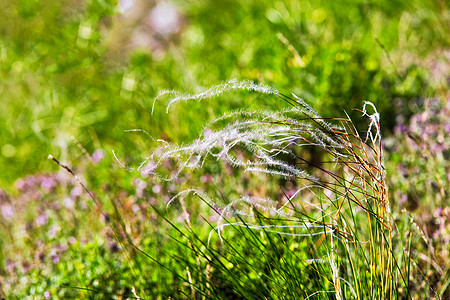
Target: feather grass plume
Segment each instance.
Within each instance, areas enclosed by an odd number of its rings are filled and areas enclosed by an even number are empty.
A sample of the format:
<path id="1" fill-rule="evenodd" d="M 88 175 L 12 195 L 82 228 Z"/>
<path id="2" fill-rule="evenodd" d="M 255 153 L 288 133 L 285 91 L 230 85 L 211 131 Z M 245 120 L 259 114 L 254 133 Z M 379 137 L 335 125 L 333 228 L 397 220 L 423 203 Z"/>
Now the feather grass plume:
<path id="1" fill-rule="evenodd" d="M 289 108 L 277 111 L 237 111 L 226 114 L 207 124 L 199 137 L 190 144 L 180 145 L 161 143 L 137 170 L 146 175 L 153 175 L 165 180 L 176 181 L 183 172 L 201 168 L 207 158 L 225 161 L 231 165 L 246 172 L 267 174 L 297 182 L 298 190 L 284 201 L 244 196 L 239 199 L 229 199 L 229 205 L 221 205 L 202 192 L 192 189 L 186 192 L 193 193 L 210 205 L 215 205 L 225 221 L 228 216 L 237 216 L 240 220 L 233 222 L 219 222 L 215 230 L 220 235 L 225 227 L 240 227 L 304 239 L 308 237 L 315 254 L 307 261 L 326 261 L 329 267 L 322 276 L 332 284 L 335 297 L 340 300 L 347 297 L 385 299 L 397 297 L 399 286 L 406 286 L 401 260 L 395 259 L 393 239 L 394 226 L 389 203 L 381 143 L 380 118 L 375 106 L 366 101 L 361 112 L 363 118 L 368 118 L 369 124 L 366 137 L 361 137 L 353 122 L 347 115 L 342 118 L 323 118 L 304 101 L 295 95 L 288 96 L 272 88 L 246 81 L 231 80 L 197 94 L 183 94 L 166 91 L 157 96 L 158 100 L 164 95 L 172 96 L 167 105 L 167 110 L 174 104 L 181 101 L 199 101 L 217 96 L 231 90 L 248 90 L 272 95 L 289 104 Z M 267 215 L 269 220 L 276 218 L 280 222 L 276 224 L 252 224 L 243 222 L 241 218 L 255 218 L 257 215 Z M 322 152 L 321 161 L 311 161 L 301 155 L 312 149 Z M 175 162 L 176 167 L 171 173 L 164 169 L 168 162 Z M 236 155 L 238 150 L 244 150 L 251 155 Z M 317 241 L 319 235 L 322 241 Z"/>

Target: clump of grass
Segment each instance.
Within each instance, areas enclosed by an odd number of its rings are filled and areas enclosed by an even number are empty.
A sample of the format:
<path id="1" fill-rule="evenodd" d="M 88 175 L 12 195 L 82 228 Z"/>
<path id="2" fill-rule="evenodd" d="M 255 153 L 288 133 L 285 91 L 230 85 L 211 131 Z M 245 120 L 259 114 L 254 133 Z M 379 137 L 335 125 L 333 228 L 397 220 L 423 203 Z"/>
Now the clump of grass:
<path id="1" fill-rule="evenodd" d="M 330 297 L 338 299 L 391 299 L 401 297 L 408 297 L 409 255 L 397 235 L 388 197 L 380 130 L 380 116 L 372 103 L 366 101 L 360 113 L 369 121 L 366 134 L 361 134 L 347 114 L 340 118 L 322 118 L 312 107 L 295 95 L 288 96 L 272 88 L 245 81 L 231 80 L 198 94 L 174 94 L 167 108 L 179 101 L 202 100 L 214 97 L 231 90 L 250 90 L 278 97 L 283 104 L 288 103 L 290 107 L 277 111 L 237 111 L 226 114 L 207 124 L 198 139 L 187 145 L 178 145 L 162 142 L 137 169 L 144 174 L 179 183 L 183 173 L 202 168 L 212 158 L 226 163 L 244 172 L 280 177 L 295 184 L 297 190 L 281 199 L 269 199 L 264 197 L 243 195 L 238 199 L 232 200 L 223 195 L 225 202 L 210 196 L 202 190 L 191 188 L 174 197 L 171 202 L 181 199 L 183 211 L 187 211 L 182 197 L 188 193 L 196 195 L 220 215 L 221 219 L 212 229 L 212 233 L 217 232 L 225 250 L 211 246 L 211 240 L 205 241 L 196 235 L 186 213 L 191 234 L 189 246 L 197 258 L 195 267 L 188 268 L 189 284 L 207 295 L 222 298 L 230 297 L 230 291 L 245 298 L 291 298 Z M 319 161 L 308 158 L 311 151 L 321 152 Z M 293 245 L 302 245 L 298 253 Z M 199 268 L 203 260 L 205 269 Z"/>

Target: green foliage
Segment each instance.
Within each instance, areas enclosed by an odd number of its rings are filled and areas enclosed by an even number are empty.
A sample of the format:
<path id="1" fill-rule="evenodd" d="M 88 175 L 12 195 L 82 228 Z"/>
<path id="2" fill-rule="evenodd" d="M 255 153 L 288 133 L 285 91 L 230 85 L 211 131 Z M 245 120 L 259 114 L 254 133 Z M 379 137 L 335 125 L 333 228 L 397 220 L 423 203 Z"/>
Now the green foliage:
<path id="1" fill-rule="evenodd" d="M 447 48 L 449 41 L 445 29 L 445 10 L 440 2 L 372 2 L 264 1 L 203 1 L 196 3 L 177 3 L 186 23 L 176 39 L 168 40 L 165 50 L 130 50 L 126 56 L 113 51 L 127 52 L 126 44 L 132 44 L 131 38 L 123 40 L 116 28 L 123 26 L 127 15 L 118 16 L 117 2 L 111 1 L 88 1 L 80 3 L 72 1 L 52 1 L 46 4 L 30 1 L 6 1 L 0 26 L 2 34 L 0 79 L 2 83 L 0 109 L 5 113 L 0 122 L 2 151 L 1 164 L 15 166 L 2 174 L 0 181 L 8 186 L 18 177 L 37 170 L 49 170 L 45 158 L 48 153 L 67 155 L 72 148 L 71 135 L 77 138 L 89 151 L 99 146 L 97 137 L 105 147 L 112 146 L 134 156 L 141 152 L 115 142 L 126 139 L 122 131 L 133 128 L 144 128 L 157 138 L 164 135 L 176 140 L 191 139 L 201 126 L 198 116 L 210 118 L 199 106 L 166 121 L 162 114 L 149 115 L 149 110 L 154 97 L 160 89 L 189 90 L 211 85 L 234 77 L 264 82 L 281 90 L 292 91 L 308 100 L 326 116 L 347 107 L 358 107 L 363 100 L 373 100 L 384 117 L 387 128 L 393 128 L 394 98 L 405 102 L 427 96 L 426 70 L 403 54 L 427 56 L 433 48 Z M 250 96 L 246 103 L 236 103 L 230 100 L 212 106 L 213 110 L 223 112 L 234 108 L 258 106 Z M 374 38 L 379 39 L 397 63 L 391 65 Z M 129 78 L 131 86 L 122 85 Z M 187 122 L 180 125 L 180 117 Z M 115 38 L 123 42 L 112 43 Z"/>
<path id="2" fill-rule="evenodd" d="M 448 130 L 445 126 L 445 101 L 448 97 L 448 4 L 443 1 L 389 1 L 231 0 L 173 1 L 180 18 L 177 31 L 168 36 L 155 34 L 148 21 L 120 11 L 118 1 L 108 0 L 63 1 L 1 0 L 0 20 L 0 233 L 0 289 L 10 299 L 45 298 L 48 292 L 55 298 L 121 298 L 107 293 L 133 295 L 133 289 L 141 298 L 184 299 L 189 296 L 212 298 L 293 298 L 291 291 L 305 298 L 304 289 L 331 290 L 332 277 L 320 278 L 316 269 L 331 273 L 320 264 L 313 269 L 304 262 L 310 250 L 305 242 L 234 226 L 227 228 L 222 244 L 215 234 L 209 244 L 211 208 L 197 199 L 187 199 L 191 225 L 184 224 L 186 211 L 176 201 L 166 209 L 166 201 L 189 186 L 163 183 L 121 169 L 112 155 L 112 149 L 127 166 L 136 167 L 149 155 L 148 150 L 159 145 L 144 132 L 124 132 L 129 129 L 142 128 L 154 138 L 186 143 L 195 139 L 208 121 L 232 110 L 278 110 L 289 106 L 269 96 L 256 97 L 253 93 L 231 94 L 201 103 L 179 103 L 166 115 L 163 97 L 156 102 L 155 111 L 151 113 L 154 98 L 162 89 L 200 92 L 206 87 L 234 78 L 267 84 L 283 92 L 292 92 L 304 99 L 325 117 L 343 116 L 343 109 L 356 121 L 361 113 L 350 109 L 361 107 L 364 99 L 375 103 L 380 113 L 388 154 L 386 164 L 390 194 L 398 232 L 407 243 L 394 248 L 397 260 L 405 261 L 408 247 L 411 260 L 410 289 L 416 299 L 435 297 L 434 291 L 444 299 L 449 296 L 448 239 L 449 233 L 448 172 Z M 203 171 L 185 174 L 192 184 L 229 201 L 252 191 L 278 199 L 292 182 L 240 174 L 225 164 L 206 161 Z M 95 194 L 100 206 L 95 205 L 70 176 L 56 172 L 56 166 L 46 159 L 49 153 L 69 164 Z M 345 270 L 361 277 L 359 291 L 369 291 L 374 279 L 364 277 L 364 260 L 359 260 L 356 270 Z M 435 117 L 407 132 L 397 126 L 423 113 Z M 431 96 L 440 99 L 441 115 L 424 100 Z M 332 298 L 334 294 L 320 293 L 315 297 Z M 314 159 L 316 154 L 305 151 L 302 155 Z M 95 157 L 98 149 L 103 149 L 103 159 Z M 344 253 L 341 263 L 348 262 L 352 258 Z M 344 295 L 353 294 L 345 284 Z M 351 222 L 367 222 L 356 217 Z M 134 245 L 128 244 L 127 233 Z M 142 36 L 143 45 L 136 42 Z"/>

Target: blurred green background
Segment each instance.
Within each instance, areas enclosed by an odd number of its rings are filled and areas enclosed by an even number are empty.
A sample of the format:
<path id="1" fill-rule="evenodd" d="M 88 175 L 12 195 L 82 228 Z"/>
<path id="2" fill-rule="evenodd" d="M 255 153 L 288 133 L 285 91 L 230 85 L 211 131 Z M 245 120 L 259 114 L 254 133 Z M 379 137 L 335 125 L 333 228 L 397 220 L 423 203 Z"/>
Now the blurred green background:
<path id="1" fill-rule="evenodd" d="M 86 1 L 42 1 L 34 0 L 12 1 L 2 0 L 0 24 L 0 126 L 1 164 L 0 185 L 8 191 L 16 179 L 29 173 L 49 171 L 53 167 L 46 158 L 48 154 L 75 162 L 78 142 L 91 153 L 97 148 L 105 149 L 108 156 L 112 148 L 132 161 L 146 154 L 148 140 L 141 135 L 123 133 L 126 129 L 143 128 L 156 138 L 165 137 L 175 141 L 194 137 L 205 121 L 230 109 L 276 107 L 285 105 L 271 99 L 257 99 L 252 95 L 241 97 L 231 96 L 208 102 L 208 110 L 197 104 L 181 105 L 166 116 L 164 103 L 157 103 L 154 116 L 150 112 L 153 99 L 160 90 L 198 91 L 230 78 L 245 79 L 268 84 L 286 93 L 293 92 L 310 103 L 324 116 L 341 115 L 361 106 L 363 100 L 375 102 L 381 112 L 383 125 L 388 132 L 395 124 L 395 115 L 403 112 L 408 115 L 420 108 L 421 100 L 434 92 L 443 76 L 433 81 L 431 66 L 449 46 L 449 15 L 445 1 L 205 1 L 121 1 L 100 0 Z"/>
<path id="2" fill-rule="evenodd" d="M 112 155 L 112 149 L 128 166 L 138 166 L 156 144 L 144 132 L 125 132 L 131 129 L 143 129 L 156 139 L 187 143 L 197 137 L 204 124 L 230 110 L 279 109 L 288 105 L 275 97 L 248 92 L 234 92 L 201 102 L 179 103 L 166 114 L 166 97 L 158 99 L 151 114 L 155 97 L 163 90 L 197 92 L 232 78 L 267 84 L 286 94 L 294 93 L 310 104 L 324 117 L 343 117 L 347 111 L 359 128 L 368 124 L 358 124 L 363 100 L 374 102 L 380 113 L 386 153 L 386 167 L 394 218 L 401 228 L 418 227 L 420 234 L 414 234 L 412 257 L 430 278 L 431 285 L 443 294 L 450 284 L 448 241 L 450 237 L 450 204 L 447 189 L 450 180 L 449 147 L 450 17 L 447 0 L 341 0 L 337 1 L 199 0 L 180 1 L 110 0 L 0 0 L 0 233 L 0 291 L 11 298 L 42 297 L 110 299 L 109 291 L 131 295 L 131 287 L 142 287 L 151 298 L 179 297 L 180 280 L 174 273 L 185 274 L 187 265 L 202 271 L 184 237 L 155 212 L 154 206 L 181 228 L 183 224 L 181 207 L 165 210 L 168 199 L 188 186 L 162 183 L 121 168 Z M 227 196 L 254 192 L 282 198 L 279 182 L 243 175 L 238 172 L 208 166 L 188 179 L 216 194 L 224 190 Z M 142 256 L 131 257 L 111 230 L 110 219 L 101 214 L 107 211 L 112 219 L 125 223 L 132 240 L 162 264 L 176 271 L 172 273 Z M 46 157 L 50 154 L 70 165 L 102 204 L 98 208 L 73 179 Z M 190 206 L 198 235 L 206 239 L 211 229 L 200 215 L 210 216 L 211 211 L 197 202 Z M 244 259 L 263 264 L 257 260 L 265 250 L 249 249 L 243 236 L 230 233 Z M 415 273 L 410 283 L 418 295 L 435 296 Z M 93 287 L 101 292 L 90 294 L 72 287 Z M 308 244 L 296 244 L 296 253 L 305 254 Z M 443 267 L 441 274 L 434 269 L 435 264 Z M 113 215 L 116 204 L 121 216 Z"/>

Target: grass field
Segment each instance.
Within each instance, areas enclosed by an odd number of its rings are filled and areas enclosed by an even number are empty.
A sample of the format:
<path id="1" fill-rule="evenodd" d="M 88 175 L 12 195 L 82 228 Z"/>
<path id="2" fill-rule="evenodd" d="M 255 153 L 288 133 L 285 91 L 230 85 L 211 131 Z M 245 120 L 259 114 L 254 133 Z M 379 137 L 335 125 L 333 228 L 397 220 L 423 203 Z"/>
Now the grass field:
<path id="1" fill-rule="evenodd" d="M 4 0 L 0 14 L 0 293 L 8 299 L 450 299 L 450 93 L 450 14 L 446 1 L 361 1 L 265 1 L 182 1 L 106 0 L 66 1 Z"/>

